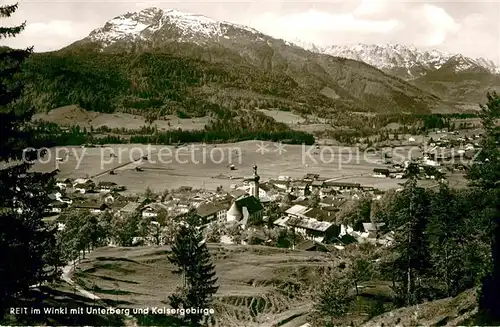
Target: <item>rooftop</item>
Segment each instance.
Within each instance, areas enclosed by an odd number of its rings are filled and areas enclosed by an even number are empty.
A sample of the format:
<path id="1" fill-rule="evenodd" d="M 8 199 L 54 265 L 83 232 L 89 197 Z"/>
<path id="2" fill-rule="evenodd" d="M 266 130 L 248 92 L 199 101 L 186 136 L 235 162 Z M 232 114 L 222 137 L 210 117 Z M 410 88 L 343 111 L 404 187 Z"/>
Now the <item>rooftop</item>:
<path id="1" fill-rule="evenodd" d="M 329 222 L 323 221 L 319 221 L 315 219 L 309 218 L 291 218 L 285 223 L 289 226 L 292 226 L 306 229 L 320 232 L 324 232 L 328 230 L 333 224 Z"/>
<path id="2" fill-rule="evenodd" d="M 227 210 L 228 208 L 228 204 L 226 203 L 220 203 L 211 202 L 207 203 L 203 203 L 199 205 L 196 209 L 197 214 L 201 217 L 207 217 L 215 214 L 222 210 Z"/>
<path id="3" fill-rule="evenodd" d="M 328 221 L 330 222 L 334 220 L 335 216 L 336 215 L 331 212 L 333 211 L 328 211 L 320 209 L 314 208 L 312 208 L 307 211 L 303 214 L 307 217 L 321 221 Z"/>
<path id="4" fill-rule="evenodd" d="M 287 214 L 294 215 L 303 214 L 309 209 L 307 206 L 299 205 L 298 204 L 293 206 L 287 210 L 286 211 Z"/>
<path id="5" fill-rule="evenodd" d="M 332 181 L 328 181 L 327 180 L 326 185 L 331 186 L 346 187 L 350 187 L 357 188 L 361 187 L 361 184 L 357 183 L 340 182 Z"/>
<path id="6" fill-rule="evenodd" d="M 235 202 L 236 204 L 239 208 L 246 207 L 250 215 L 251 214 L 263 210 L 263 207 L 261 203 L 258 199 L 253 196 L 248 196 L 237 199 Z"/>
<path id="7" fill-rule="evenodd" d="M 132 213 L 136 211 L 138 211 L 137 210 L 141 204 L 142 203 L 136 202 L 128 202 L 124 207 L 119 210 L 122 212 L 128 213 Z"/>

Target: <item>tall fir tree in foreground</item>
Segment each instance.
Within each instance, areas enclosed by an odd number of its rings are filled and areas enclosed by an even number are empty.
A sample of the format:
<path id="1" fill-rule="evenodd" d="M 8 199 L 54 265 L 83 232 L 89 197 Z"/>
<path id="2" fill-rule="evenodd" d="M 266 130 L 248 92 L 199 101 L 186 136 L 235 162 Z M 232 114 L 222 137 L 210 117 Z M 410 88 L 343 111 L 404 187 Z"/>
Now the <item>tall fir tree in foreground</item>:
<path id="1" fill-rule="evenodd" d="M 212 308 L 213 298 L 219 287 L 216 286 L 217 280 L 215 273 L 215 266 L 212 262 L 206 243 L 199 228 L 191 224 L 187 224 L 180 227 L 167 259 L 177 267 L 174 273 L 182 275 L 183 281 L 183 285 L 178 293 L 171 295 L 169 299 L 173 308 L 196 309 L 208 309 Z M 189 314 L 182 320 L 190 326 L 203 326 L 209 317 L 205 317 L 201 314 Z M 197 221 L 196 217 L 191 213 L 188 221 Z"/>
<path id="2" fill-rule="evenodd" d="M 429 266 L 429 261 L 428 246 L 425 236 L 426 227 L 429 215 L 429 197 L 426 190 L 417 186 L 418 167 L 412 164 L 408 168 L 408 174 L 409 178 L 405 185 L 403 190 L 396 199 L 397 203 L 397 207 L 395 220 L 398 221 L 399 228 L 396 234 L 396 239 L 394 247 L 398 255 L 398 257 L 394 263 L 393 276 L 396 296 L 399 304 L 407 306 L 413 305 L 422 301 L 422 278 Z"/>
<path id="3" fill-rule="evenodd" d="M 353 302 L 353 296 L 349 290 L 351 287 L 345 272 L 337 272 L 332 275 L 325 278 L 318 290 L 319 291 L 316 297 L 310 319 L 313 326 L 322 326 L 329 327 L 340 326 L 348 311 Z"/>
<path id="4" fill-rule="evenodd" d="M 491 242 L 492 266 L 491 272 L 484 280 L 479 303 L 480 311 L 491 319 L 497 322 L 500 321 L 500 240 L 500 127 L 499 123 L 500 119 L 500 97 L 495 93 L 487 94 L 487 104 L 481 106 L 481 115 L 483 127 L 485 131 L 481 146 L 482 150 L 477 157 L 476 161 L 470 170 L 468 176 L 472 180 L 472 185 L 479 188 L 484 191 L 485 196 L 488 200 L 489 204 L 485 210 L 490 217 L 493 231 Z"/>
<path id="5" fill-rule="evenodd" d="M 33 108 L 26 108 L 21 101 L 24 86 L 19 77 L 22 72 L 22 64 L 31 53 L 33 49 L 15 50 L 3 47 L 0 52 L 0 170 L 0 322 L 4 317 L 7 309 L 15 304 L 18 298 L 27 296 L 30 286 L 51 280 L 58 276 L 58 269 L 53 269 L 60 264 L 55 246 L 55 231 L 49 230 L 42 220 L 44 208 L 49 204 L 48 191 L 53 185 L 53 178 L 56 172 L 46 174 L 27 172 L 31 166 L 30 162 L 38 157 L 37 151 L 22 151 L 33 145 L 34 136 L 28 125 L 33 113 Z M 24 30 L 25 24 L 12 27 L 0 27 L 0 39 L 14 37 Z M 8 18 L 18 9 L 16 4 L 0 6 L 0 18 Z"/>

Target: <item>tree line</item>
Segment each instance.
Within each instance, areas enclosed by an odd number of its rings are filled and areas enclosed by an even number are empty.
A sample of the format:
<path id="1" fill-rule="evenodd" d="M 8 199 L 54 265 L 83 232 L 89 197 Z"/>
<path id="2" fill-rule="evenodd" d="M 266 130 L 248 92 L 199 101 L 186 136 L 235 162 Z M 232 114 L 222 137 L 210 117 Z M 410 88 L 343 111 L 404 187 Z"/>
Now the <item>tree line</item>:
<path id="1" fill-rule="evenodd" d="M 248 121 L 244 118 L 238 118 L 220 119 L 212 121 L 202 130 L 190 130 L 174 129 L 166 131 L 162 131 L 152 127 L 144 127 L 138 130 L 110 130 L 109 134 L 103 134 L 99 133 L 107 130 L 103 127 L 97 130 L 82 128 L 76 125 L 68 128 L 63 128 L 53 123 L 37 122 L 33 128 L 38 143 L 42 146 L 62 146 L 67 145 L 136 143 L 170 145 L 182 143 L 212 143 L 235 142 L 247 140 L 256 140 L 279 141 L 290 144 L 314 144 L 315 140 L 314 136 L 306 132 L 292 130 L 285 125 L 276 123 L 271 118 L 265 117 L 260 119 L 255 115 L 253 121 Z M 122 134 L 114 134 L 118 131 Z"/>
<path id="2" fill-rule="evenodd" d="M 500 128 L 498 124 L 500 117 L 500 97 L 494 93 L 488 95 L 488 103 L 481 107 L 482 122 L 486 134 L 481 143 L 483 150 L 478 159 L 468 172 L 471 187 L 464 189 L 451 189 L 445 181 L 441 182 L 437 191 L 417 186 L 418 167 L 412 164 L 409 168 L 409 178 L 401 191 L 391 191 L 386 193 L 382 199 L 374 201 L 370 198 L 362 198 L 339 213 L 339 217 L 345 223 L 356 227 L 365 222 L 385 223 L 388 230 L 394 231 L 394 241 L 389 249 L 391 254 L 379 262 L 375 268 L 379 278 L 392 281 L 392 287 L 395 295 L 394 302 L 397 306 L 410 306 L 428 301 L 454 296 L 473 287 L 478 287 L 479 293 L 478 299 L 479 313 L 475 318 L 477 323 L 482 324 L 500 322 L 500 317 L 497 310 L 499 306 L 500 256 L 498 249 L 498 243 L 500 239 L 500 146 Z M 342 273 L 340 278 L 327 279 L 319 293 L 315 309 L 316 319 L 321 318 L 330 324 L 344 317 L 353 298 L 345 283 L 352 279 L 352 275 Z"/>

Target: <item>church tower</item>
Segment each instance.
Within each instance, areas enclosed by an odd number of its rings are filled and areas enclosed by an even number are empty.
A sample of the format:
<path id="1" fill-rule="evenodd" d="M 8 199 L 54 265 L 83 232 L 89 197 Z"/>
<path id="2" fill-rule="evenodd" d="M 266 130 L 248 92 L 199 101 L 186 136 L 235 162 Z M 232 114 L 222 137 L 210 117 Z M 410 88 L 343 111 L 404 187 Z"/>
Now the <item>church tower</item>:
<path id="1" fill-rule="evenodd" d="M 252 177 L 253 183 L 253 190 L 252 194 L 255 198 L 259 199 L 259 185 L 260 177 L 257 173 L 257 165 L 255 165 L 254 164 L 253 169 L 254 172 Z"/>

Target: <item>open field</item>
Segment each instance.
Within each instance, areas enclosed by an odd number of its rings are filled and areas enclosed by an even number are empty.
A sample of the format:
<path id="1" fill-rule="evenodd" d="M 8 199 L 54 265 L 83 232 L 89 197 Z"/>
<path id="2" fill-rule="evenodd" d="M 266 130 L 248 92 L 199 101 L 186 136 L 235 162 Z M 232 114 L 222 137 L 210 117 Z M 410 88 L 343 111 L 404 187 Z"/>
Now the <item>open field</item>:
<path id="1" fill-rule="evenodd" d="M 220 185 L 227 188 L 244 177 L 252 175 L 252 166 L 256 163 L 261 180 L 274 179 L 281 175 L 300 178 L 307 173 L 318 173 L 323 177 L 346 181 L 351 181 L 351 177 L 358 177 L 356 181 L 366 185 L 387 189 L 396 187 L 400 180 L 370 177 L 373 169 L 383 167 L 380 153 L 363 153 L 354 148 L 331 146 L 322 146 L 316 150 L 314 146 L 292 145 L 283 145 L 282 155 L 278 153 L 279 147 L 275 142 L 246 141 L 237 143 L 213 145 L 196 144 L 177 148 L 173 146 L 137 145 L 130 144 L 116 145 L 100 148 L 84 148 L 78 147 L 52 148 L 45 163 L 37 163 L 33 169 L 40 171 L 48 171 L 58 168 L 60 177 L 82 178 L 99 176 L 96 180 L 111 181 L 127 187 L 130 192 L 142 192 L 148 185 L 152 190 L 161 191 L 186 186 L 213 189 Z M 105 172 L 123 165 L 113 176 Z M 149 159 L 129 164 L 135 160 L 140 159 L 143 155 L 147 155 Z M 232 171 L 228 167 L 231 162 L 237 169 Z M 144 171 L 136 171 L 135 166 L 140 166 Z M 70 153 L 67 158 L 63 155 L 66 151 Z M 109 157 L 112 152 L 117 157 Z M 263 154 L 256 150 L 263 149 Z M 57 157 L 63 160 L 58 162 Z"/>
<path id="2" fill-rule="evenodd" d="M 76 125 L 87 128 L 97 128 L 105 126 L 109 128 L 137 130 L 144 126 L 157 126 L 158 130 L 165 131 L 181 128 L 183 130 L 203 130 L 205 126 L 209 121 L 210 117 L 188 118 L 180 118 L 174 115 L 164 116 L 162 120 L 157 119 L 150 123 L 142 116 L 119 112 L 113 113 L 104 113 L 88 111 L 76 105 L 70 105 L 51 110 L 47 113 L 38 113 L 33 116 L 33 120 L 40 120 L 55 123 L 61 126 L 69 126 Z M 313 133 L 327 129 L 332 129 L 332 127 L 324 122 L 321 118 L 314 116 L 309 116 L 308 119 L 315 123 L 305 124 L 305 118 L 291 112 L 276 110 L 260 109 L 259 111 L 279 122 L 286 123 L 291 129 Z"/>
<path id="3" fill-rule="evenodd" d="M 291 129 L 299 131 L 307 132 L 313 134 L 317 132 L 321 132 L 327 130 L 333 130 L 333 127 L 331 125 L 327 124 L 325 119 L 312 115 L 307 115 L 307 120 L 303 117 L 292 112 L 279 110 L 259 109 L 259 111 L 272 118 L 276 121 L 287 124 Z"/>
<path id="4" fill-rule="evenodd" d="M 55 123 L 64 126 L 78 125 L 81 127 L 91 128 L 90 127 L 96 128 L 104 126 L 111 128 L 140 129 L 141 127 L 150 125 L 146 121 L 144 117 L 125 113 L 115 113 L 111 114 L 87 111 L 75 105 L 71 105 L 52 110 L 47 113 L 34 114 L 33 120 L 41 120 Z M 154 120 L 151 125 L 156 125 L 159 130 L 168 130 L 181 128 L 184 130 L 198 130 L 203 129 L 209 119 L 208 117 L 183 119 L 172 115 L 166 117 L 162 120 Z"/>
<path id="5" fill-rule="evenodd" d="M 306 295 L 317 285 L 313 282 L 334 264 L 336 260 L 324 253 L 288 250 L 261 246 L 224 246 L 208 244 L 216 265 L 219 288 L 217 295 L 216 312 L 215 318 L 219 326 L 266 326 L 275 319 L 284 320 L 296 314 L 301 315 L 309 312 L 311 302 Z M 171 273 L 174 267 L 168 263 L 166 253 L 167 247 L 139 247 L 137 248 L 101 248 L 91 253 L 77 268 L 75 276 L 79 284 L 90 290 L 104 300 L 115 301 L 122 307 L 136 308 L 143 307 L 164 307 L 168 302 L 168 295 L 175 291 L 181 282 L 180 277 Z"/>

